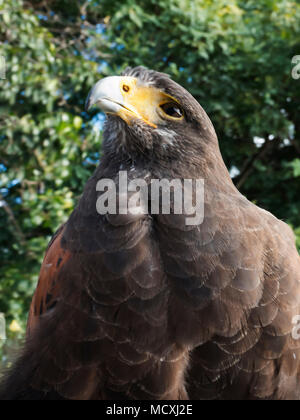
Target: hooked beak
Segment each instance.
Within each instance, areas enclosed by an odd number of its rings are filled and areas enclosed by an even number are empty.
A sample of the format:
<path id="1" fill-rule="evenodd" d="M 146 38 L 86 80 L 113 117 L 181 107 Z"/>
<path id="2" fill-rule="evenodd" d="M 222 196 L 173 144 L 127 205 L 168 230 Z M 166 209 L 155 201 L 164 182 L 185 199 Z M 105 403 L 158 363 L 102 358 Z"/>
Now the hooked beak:
<path id="1" fill-rule="evenodd" d="M 117 76 L 111 76 L 113 77 L 108 77 L 101 80 L 92 88 L 88 96 L 85 107 L 86 111 L 89 111 L 96 104 L 103 112 L 107 113 L 111 113 L 115 114 L 119 112 L 122 107 L 125 107 L 124 100 L 120 88 L 121 78 Z"/>
<path id="2" fill-rule="evenodd" d="M 161 94 L 158 90 L 151 87 L 139 85 L 136 78 L 131 77 L 111 76 L 100 80 L 91 90 L 87 99 L 85 108 L 87 112 L 96 104 L 101 110 L 107 114 L 111 114 L 116 115 L 123 119 L 127 124 L 131 124 L 138 119 L 143 121 L 152 127 L 157 128 L 155 121 L 157 113 L 156 111 L 157 105 L 161 99 Z"/>

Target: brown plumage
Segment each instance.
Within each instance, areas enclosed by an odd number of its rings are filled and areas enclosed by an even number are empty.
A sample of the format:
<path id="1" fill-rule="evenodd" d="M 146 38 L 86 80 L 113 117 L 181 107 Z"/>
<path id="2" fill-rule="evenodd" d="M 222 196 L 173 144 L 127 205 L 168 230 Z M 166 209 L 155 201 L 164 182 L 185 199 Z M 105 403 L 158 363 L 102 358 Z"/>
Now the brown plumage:
<path id="1" fill-rule="evenodd" d="M 251 203 L 236 190 L 221 157 L 216 136 L 209 118 L 191 95 L 165 75 L 139 67 L 125 71 L 123 83 L 137 83 L 136 92 L 130 100 L 138 114 L 118 109 L 114 115 L 109 114 L 104 133 L 103 153 L 99 167 L 87 184 L 79 204 L 68 221 L 56 234 L 48 248 L 29 316 L 27 340 L 24 352 L 2 386 L 1 399 L 298 399 L 300 395 L 300 340 L 293 339 L 293 318 L 300 313 L 300 260 L 291 228 L 270 214 Z M 149 185 L 152 179 L 205 179 L 204 222 L 198 226 L 186 226 L 185 215 L 99 215 L 96 210 L 96 202 L 101 193 L 96 191 L 96 183 L 103 178 L 116 179 L 120 170 L 129 172 L 130 179 L 143 178 Z M 159 116 L 140 105 L 150 95 L 167 99 L 180 108 Z M 88 106 L 97 101 L 95 91 L 90 94 Z M 134 99 L 145 86 L 138 103 Z"/>

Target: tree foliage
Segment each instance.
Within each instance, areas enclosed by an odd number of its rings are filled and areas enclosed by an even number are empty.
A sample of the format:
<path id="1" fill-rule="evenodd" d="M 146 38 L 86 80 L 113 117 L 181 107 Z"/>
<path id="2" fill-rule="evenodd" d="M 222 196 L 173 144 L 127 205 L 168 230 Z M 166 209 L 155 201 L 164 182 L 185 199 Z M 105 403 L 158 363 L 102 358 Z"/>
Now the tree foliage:
<path id="1" fill-rule="evenodd" d="M 84 101 L 91 86 L 102 76 L 118 73 L 126 66 L 144 65 L 168 73 L 193 94 L 208 112 L 217 130 L 223 155 L 236 183 L 247 197 L 292 225 L 295 229 L 300 249 L 300 117 L 300 81 L 292 78 L 292 57 L 300 54 L 300 5 L 296 1 L 280 0 L 148 0 L 99 1 L 47 0 L 42 1 L 0 0 L 0 55 L 6 58 L 6 78 L 0 81 L 0 312 L 5 313 L 11 336 L 23 334 L 29 304 L 38 276 L 41 261 L 49 238 L 72 211 L 87 179 L 92 173 L 101 153 L 101 119 L 94 114 L 93 118 L 84 112 Z"/>

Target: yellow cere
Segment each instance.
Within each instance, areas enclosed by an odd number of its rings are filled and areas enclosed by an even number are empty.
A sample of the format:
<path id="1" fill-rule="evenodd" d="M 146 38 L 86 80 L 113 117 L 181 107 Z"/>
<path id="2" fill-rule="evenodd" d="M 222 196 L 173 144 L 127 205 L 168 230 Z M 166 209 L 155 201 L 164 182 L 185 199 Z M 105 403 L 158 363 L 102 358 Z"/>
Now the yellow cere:
<path id="1" fill-rule="evenodd" d="M 129 124 L 133 118 L 139 118 L 152 127 L 157 128 L 157 125 L 161 120 L 159 113 L 160 106 L 169 101 L 174 101 L 174 99 L 152 86 L 144 85 L 135 78 L 133 77 L 124 77 L 120 79 L 120 88 L 124 101 L 124 105 L 127 109 L 123 108 L 119 113 L 119 116 Z"/>

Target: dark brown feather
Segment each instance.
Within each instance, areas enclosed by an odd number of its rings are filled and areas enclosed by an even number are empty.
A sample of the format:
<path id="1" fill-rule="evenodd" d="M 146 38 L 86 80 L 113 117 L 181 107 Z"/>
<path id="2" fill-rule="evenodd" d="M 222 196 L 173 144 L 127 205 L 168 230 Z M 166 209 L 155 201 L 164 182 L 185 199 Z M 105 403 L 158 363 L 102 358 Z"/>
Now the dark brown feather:
<path id="1" fill-rule="evenodd" d="M 130 127 L 116 117 L 109 117 L 105 130 L 103 156 L 99 167 L 87 184 L 79 204 L 66 224 L 57 233 L 50 244 L 42 266 L 39 283 L 31 305 L 25 351 L 2 386 L 1 399 L 239 399 L 300 399 L 300 341 L 292 339 L 293 317 L 300 313 L 300 261 L 292 232 L 285 224 L 248 201 L 234 187 L 221 157 L 213 127 L 204 111 L 191 95 L 165 75 L 138 68 L 127 70 L 126 74 L 150 82 L 181 102 L 186 118 L 182 125 L 167 127 L 177 133 L 172 147 L 167 146 L 160 134 L 138 122 Z M 201 226 L 186 226 L 185 215 L 99 215 L 96 210 L 96 203 L 100 193 L 96 191 L 96 183 L 103 178 L 117 179 L 119 170 L 127 170 L 131 179 L 142 178 L 149 184 L 152 179 L 205 179 L 205 217 Z"/>

